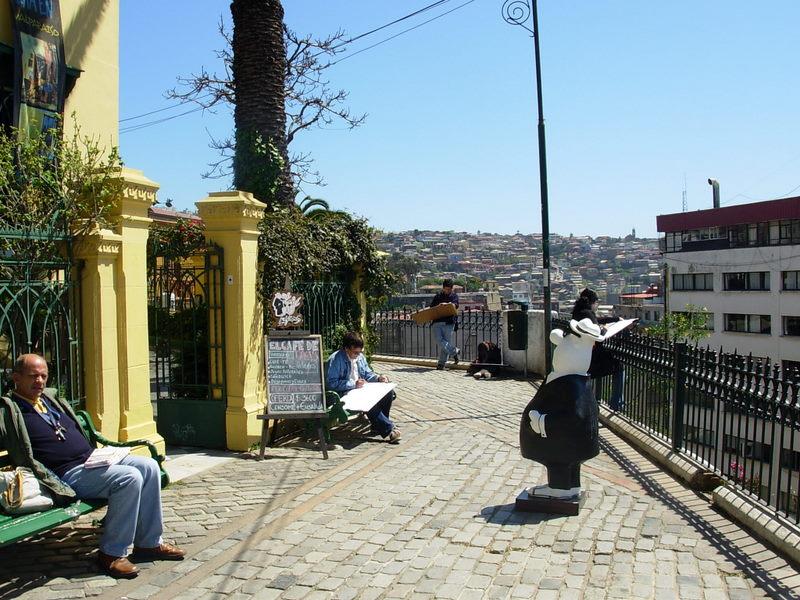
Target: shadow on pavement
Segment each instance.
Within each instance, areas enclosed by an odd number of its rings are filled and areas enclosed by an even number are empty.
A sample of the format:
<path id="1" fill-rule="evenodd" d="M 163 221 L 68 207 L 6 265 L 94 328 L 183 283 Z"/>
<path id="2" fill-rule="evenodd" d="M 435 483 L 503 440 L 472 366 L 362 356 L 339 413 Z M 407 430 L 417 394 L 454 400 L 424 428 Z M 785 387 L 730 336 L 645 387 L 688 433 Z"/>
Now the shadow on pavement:
<path id="1" fill-rule="evenodd" d="M 562 515 L 542 513 L 536 513 L 520 511 L 515 510 L 515 503 L 483 507 L 481 511 L 480 516 L 488 523 L 503 525 L 522 525 L 537 524 L 559 518 L 566 518 Z"/>
<path id="2" fill-rule="evenodd" d="M 771 599 L 797 599 L 797 590 L 787 586 L 762 567 L 741 548 L 733 543 L 712 524 L 668 491 L 659 483 L 628 458 L 610 442 L 601 437 L 600 442 L 601 450 L 605 453 L 644 488 L 648 494 L 661 500 L 693 527 L 713 546 L 717 549 L 733 564 L 767 594 Z M 697 492 L 698 497 L 706 498 Z"/>

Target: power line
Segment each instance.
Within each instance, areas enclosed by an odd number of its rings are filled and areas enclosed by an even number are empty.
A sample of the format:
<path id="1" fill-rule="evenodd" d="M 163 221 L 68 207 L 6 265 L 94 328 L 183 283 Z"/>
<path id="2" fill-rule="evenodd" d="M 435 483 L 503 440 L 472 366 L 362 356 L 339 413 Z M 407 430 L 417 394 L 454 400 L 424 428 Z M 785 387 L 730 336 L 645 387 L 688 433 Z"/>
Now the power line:
<path id="1" fill-rule="evenodd" d="M 200 106 L 181 113 L 160 119 L 139 124 L 120 129 L 120 134 L 126 133 L 149 127 L 155 125 L 186 115 L 206 109 L 204 108 L 206 107 Z"/>
<path id="2" fill-rule="evenodd" d="M 476 0 L 468 0 L 468 1 L 452 9 L 412 27 L 402 31 L 381 41 L 362 49 L 347 55 L 329 64 L 330 67 L 368 50 L 380 45 L 404 34 L 414 30 L 464 7 L 474 2 Z"/>
<path id="3" fill-rule="evenodd" d="M 187 103 L 195 101 L 187 99 L 172 105 L 130 117 L 124 118 L 119 120 L 120 123 L 137 119 L 157 113 L 172 109 Z M 199 97 L 198 99 L 202 99 L 211 95 L 211 93 L 209 93 Z"/>
<path id="4" fill-rule="evenodd" d="M 335 49 L 344 46 L 420 14 L 447 3 L 452 0 L 439 0 L 424 7 L 376 28 L 353 37 L 334 46 L 330 49 Z M 417 26 L 399 33 L 374 45 L 344 57 L 337 61 L 333 62 L 330 66 L 383 43 L 396 37 L 448 14 L 474 1 L 470 1 L 429 20 Z M 175 105 L 153 110 L 137 115 L 120 120 L 119 123 L 137 119 L 180 106 L 194 100 L 184 100 Z M 142 124 L 142 126 L 153 125 L 164 121 L 154 121 L 147 124 Z M 120 133 L 135 130 L 133 129 L 120 130 Z M 176 116 L 182 116 L 194 111 L 189 111 Z M 325 53 L 320 51 L 316 56 Z"/>

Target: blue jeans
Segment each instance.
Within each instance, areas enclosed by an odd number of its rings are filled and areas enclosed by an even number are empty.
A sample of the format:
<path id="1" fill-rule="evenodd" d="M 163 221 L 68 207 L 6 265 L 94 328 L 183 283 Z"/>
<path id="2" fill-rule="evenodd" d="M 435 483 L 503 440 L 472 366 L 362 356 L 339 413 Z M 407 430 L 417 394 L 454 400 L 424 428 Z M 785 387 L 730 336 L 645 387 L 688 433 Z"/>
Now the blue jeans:
<path id="1" fill-rule="evenodd" d="M 623 394 L 624 388 L 624 369 L 620 366 L 619 370 L 610 375 L 611 381 L 611 392 L 607 400 L 608 407 L 613 411 L 620 412 L 624 411 L 624 398 Z M 603 379 L 594 379 L 595 393 L 595 397 L 599 403 L 602 398 Z"/>
<path id="2" fill-rule="evenodd" d="M 434 322 L 432 328 L 434 338 L 439 346 L 439 352 L 438 365 L 443 367 L 449 357 L 455 355 L 456 351 L 456 347 L 452 344 L 452 339 L 454 331 L 454 324 L 450 324 L 443 322 Z"/>
<path id="3" fill-rule="evenodd" d="M 151 458 L 129 455 L 116 465 L 91 469 L 87 469 L 80 465 L 71 469 L 60 478 L 76 492 L 79 499 L 93 499 L 102 498 L 108 500 L 108 508 L 100 544 L 100 552 L 117 557 L 127 556 L 130 544 L 144 548 L 154 548 L 160 544 L 163 525 L 160 490 L 160 472 L 157 462 Z"/>
<path id="4" fill-rule="evenodd" d="M 372 429 L 383 437 L 387 437 L 394 428 L 393 422 L 389 418 L 392 403 L 396 396 L 395 391 L 390 391 L 373 406 L 366 414 L 371 424 Z"/>

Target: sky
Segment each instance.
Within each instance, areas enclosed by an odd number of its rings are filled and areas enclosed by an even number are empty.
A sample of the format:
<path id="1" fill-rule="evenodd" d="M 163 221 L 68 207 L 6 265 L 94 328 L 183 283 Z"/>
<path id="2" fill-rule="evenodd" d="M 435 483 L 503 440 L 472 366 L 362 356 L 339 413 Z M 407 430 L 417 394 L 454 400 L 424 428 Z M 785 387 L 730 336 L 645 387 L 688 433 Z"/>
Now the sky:
<path id="1" fill-rule="evenodd" d="M 796 27 L 800 19 L 800 1 L 784 0 L 756 3 L 740 0 L 677 0 L 657 3 L 638 0 L 539 0 L 539 22 L 551 234 L 625 236 L 635 229 L 638 237 L 656 237 L 656 215 L 682 211 L 684 189 L 688 211 L 712 207 L 711 177 L 720 181 L 722 206 L 800 195 L 800 124 Z M 299 134 L 291 150 L 311 153 L 327 185 L 303 187 L 299 197 L 311 195 L 366 219 L 384 231 L 424 229 L 503 233 L 542 231 L 533 37 L 521 27 L 507 24 L 501 16 L 502 0 L 450 0 L 435 9 L 354 42 L 340 58 L 358 52 L 325 71 L 332 87 L 348 90 L 351 111 L 368 115 L 363 126 L 351 131 L 341 126 Z M 176 85 L 176 78 L 204 69 L 223 72 L 214 51 L 224 45 L 217 28 L 220 20 L 231 23 L 228 0 L 122 0 L 120 20 L 120 149 L 124 161 L 161 185 L 158 201 L 189 210 L 209 192 L 229 189 L 231 181 L 201 177 L 218 154 L 209 147 L 210 136 L 225 137 L 234 128 L 231 111 L 185 113 L 192 108 L 166 100 L 163 93 Z M 433 0 L 284 0 L 285 23 L 298 33 L 322 37 L 341 29 L 351 38 L 432 4 Z M 412 30 L 369 49 L 364 49 L 414 26 Z M 423 21 L 453 11 L 424 25 Z"/>

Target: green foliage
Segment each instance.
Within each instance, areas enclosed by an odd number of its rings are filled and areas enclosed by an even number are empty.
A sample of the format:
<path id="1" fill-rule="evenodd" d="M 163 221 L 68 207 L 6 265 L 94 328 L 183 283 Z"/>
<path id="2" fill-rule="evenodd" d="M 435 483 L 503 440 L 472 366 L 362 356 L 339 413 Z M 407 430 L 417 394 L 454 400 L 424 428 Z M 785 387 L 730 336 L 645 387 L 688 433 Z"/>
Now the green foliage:
<path id="1" fill-rule="evenodd" d="M 387 261 L 387 267 L 394 277 L 393 291 L 407 293 L 413 291 L 414 287 L 414 281 L 421 268 L 421 262 L 416 258 L 409 257 L 399 254 L 392 254 Z"/>
<path id="2" fill-rule="evenodd" d="M 706 326 L 710 313 L 707 308 L 687 304 L 684 312 L 673 312 L 665 314 L 663 319 L 658 323 L 646 329 L 647 334 L 677 340 L 685 340 L 695 343 L 711 334 Z"/>
<path id="3" fill-rule="evenodd" d="M 271 139 L 265 139 L 259 132 L 239 129 L 236 133 L 236 150 L 234 158 L 234 188 L 253 193 L 254 197 L 271 207 L 280 204 L 278 200 L 278 193 L 285 167 L 285 162 L 278 148 Z"/>
<path id="4" fill-rule="evenodd" d="M 326 218 L 308 219 L 295 206 L 267 210 L 260 225 L 259 254 L 263 263 L 262 278 L 262 297 L 267 298 L 283 287 L 286 276 L 295 281 L 330 280 L 352 283 L 355 278 L 357 265 L 362 269 L 364 290 L 368 295 L 379 296 L 387 293 L 392 279 L 374 241 L 373 230 L 364 219 L 360 219 L 343 212 L 332 211 Z"/>
<path id="5" fill-rule="evenodd" d="M 0 206 L 0 229 L 4 230 L 1 250 L 23 255 L 33 261 L 59 253 L 54 243 L 56 239 L 88 233 L 97 226 L 108 227 L 115 225 L 114 210 L 124 182 L 119 175 L 122 164 L 116 147 L 106 148 L 96 139 L 82 135 L 77 126 L 71 138 L 65 140 L 61 129 L 51 130 L 47 135 L 19 136 L 17 131 L 0 132 L 0 197 L 4 198 Z"/>
<path id="6" fill-rule="evenodd" d="M 171 226 L 159 226 L 151 228 L 147 248 L 148 262 L 152 262 L 157 255 L 169 260 L 180 260 L 188 257 L 206 246 L 204 223 L 186 219 L 180 218 Z"/>

